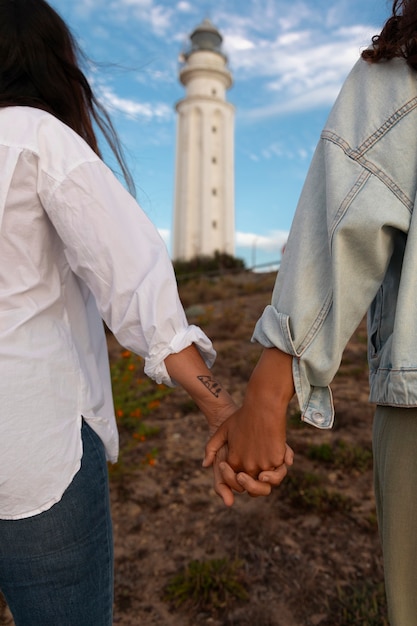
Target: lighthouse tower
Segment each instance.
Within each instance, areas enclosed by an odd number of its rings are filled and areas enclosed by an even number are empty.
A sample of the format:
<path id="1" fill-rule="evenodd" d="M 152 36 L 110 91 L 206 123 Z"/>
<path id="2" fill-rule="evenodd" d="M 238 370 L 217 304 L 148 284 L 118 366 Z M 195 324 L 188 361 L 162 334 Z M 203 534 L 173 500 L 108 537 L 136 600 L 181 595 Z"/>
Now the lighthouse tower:
<path id="1" fill-rule="evenodd" d="M 227 65 L 227 59 L 221 48 L 222 36 L 209 20 L 205 19 L 191 34 L 191 47 L 183 56 L 184 63 L 178 76 L 186 89 L 186 97 L 177 103 L 176 108 L 178 114 L 175 192 L 173 251 L 173 260 L 188 260 L 198 255 L 212 256 L 216 251 L 234 255 L 235 226 L 234 221 L 234 107 L 226 101 L 226 90 L 232 86 L 232 77 Z"/>

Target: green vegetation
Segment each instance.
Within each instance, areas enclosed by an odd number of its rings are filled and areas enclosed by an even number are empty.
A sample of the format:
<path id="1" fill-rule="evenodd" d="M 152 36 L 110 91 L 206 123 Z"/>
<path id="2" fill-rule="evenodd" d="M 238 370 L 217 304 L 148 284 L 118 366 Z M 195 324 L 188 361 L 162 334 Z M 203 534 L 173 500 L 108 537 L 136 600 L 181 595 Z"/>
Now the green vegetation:
<path id="1" fill-rule="evenodd" d="M 248 600 L 248 595 L 244 585 L 240 561 L 234 561 L 230 562 L 227 558 L 202 561 L 192 561 L 184 570 L 173 577 L 165 588 L 165 599 L 171 602 L 177 607 L 186 604 L 200 610 L 211 609 L 222 609 L 229 605 L 232 600 Z"/>
<path id="2" fill-rule="evenodd" d="M 119 464 L 109 467 L 110 475 L 113 479 L 120 476 L 129 469 L 126 458 L 126 453 L 133 448 L 137 448 L 138 444 L 147 440 L 158 433 L 159 429 L 150 425 L 143 419 L 159 408 L 161 400 L 173 390 L 165 386 L 156 384 L 143 374 L 143 359 L 127 350 L 123 350 L 118 359 L 111 364 L 111 374 L 116 417 L 121 438 L 125 443 L 121 450 Z M 146 452 L 140 464 L 154 465 L 157 454 L 157 448 Z"/>
<path id="3" fill-rule="evenodd" d="M 329 464 L 337 468 L 348 470 L 356 470 L 362 473 L 372 468 L 372 464 L 373 460 L 371 447 L 365 447 L 358 445 L 351 445 L 342 440 L 339 440 L 333 444 L 325 443 L 318 445 L 310 445 L 307 450 L 307 455 L 310 459 Z"/>
<path id="4" fill-rule="evenodd" d="M 285 481 L 282 484 L 281 489 L 283 494 L 290 502 L 293 506 L 302 510 L 313 511 L 323 514 L 331 513 L 337 511 L 344 513 L 351 511 L 352 507 L 352 502 L 349 498 L 338 492 L 333 492 L 326 489 L 322 484 L 322 479 L 315 474 L 307 472 L 300 472 L 292 469 Z"/>
<path id="5" fill-rule="evenodd" d="M 338 596 L 329 608 L 329 612 L 332 616 L 332 622 L 328 622 L 328 626 L 333 626 L 336 624 L 339 626 L 388 626 L 387 610 L 385 592 L 383 584 L 375 585 L 372 580 L 368 580 L 353 586 L 338 588 Z"/>
<path id="6" fill-rule="evenodd" d="M 225 271 L 236 270 L 240 271 L 245 269 L 245 264 L 243 260 L 224 253 L 217 252 L 212 256 L 198 255 L 189 260 L 176 260 L 173 265 L 177 278 L 184 280 L 190 278 L 195 278 L 199 275 L 218 274 Z"/>

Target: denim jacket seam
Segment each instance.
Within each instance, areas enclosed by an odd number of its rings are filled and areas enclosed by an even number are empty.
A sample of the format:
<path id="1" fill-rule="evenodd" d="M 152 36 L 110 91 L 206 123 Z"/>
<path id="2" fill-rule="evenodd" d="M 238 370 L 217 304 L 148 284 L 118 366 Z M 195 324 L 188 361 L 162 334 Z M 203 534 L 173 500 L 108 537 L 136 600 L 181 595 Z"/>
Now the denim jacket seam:
<path id="1" fill-rule="evenodd" d="M 350 144 L 339 135 L 333 131 L 326 129 L 322 130 L 322 136 L 331 140 L 335 139 L 337 144 L 338 143 L 345 146 L 345 152 L 351 152 L 357 155 L 358 160 L 362 156 L 378 142 L 383 137 L 399 122 L 407 115 L 417 107 L 417 96 L 415 96 L 394 112 L 366 139 L 355 149 L 351 148 Z"/>
<path id="2" fill-rule="evenodd" d="M 413 211 L 414 203 L 391 178 L 385 171 L 378 167 L 371 161 L 364 156 L 362 150 L 352 148 L 348 142 L 332 131 L 324 130 L 322 133 L 322 139 L 330 141 L 341 148 L 347 157 L 356 162 L 368 172 L 374 175 L 390 190 L 407 209 L 411 215 Z M 356 196 L 359 192 L 365 181 L 361 180 L 362 174 L 352 188 L 346 198 L 348 199 L 353 190 Z M 379 138 L 383 137 L 381 133 Z M 357 189 L 354 188 L 359 185 Z"/>
<path id="3" fill-rule="evenodd" d="M 285 341 L 286 349 L 287 347 L 288 352 L 297 358 L 300 356 L 293 342 L 290 329 L 288 316 L 283 317 L 279 315 L 279 323 L 281 330 L 282 335 Z"/>
<path id="4" fill-rule="evenodd" d="M 340 205 L 337 211 L 333 220 L 333 223 L 330 229 L 329 237 L 331 242 L 333 241 L 333 237 L 338 226 L 342 220 L 352 203 L 356 197 L 360 192 L 372 174 L 368 171 L 362 171 L 354 184 L 349 191 Z"/>
<path id="5" fill-rule="evenodd" d="M 382 367 L 380 366 L 373 368 L 370 365 L 370 372 L 379 372 L 400 373 L 417 372 L 417 367 Z"/>
<path id="6" fill-rule="evenodd" d="M 328 292 L 323 304 L 310 327 L 307 332 L 301 340 L 296 350 L 298 356 L 301 357 L 311 344 L 317 334 L 322 326 L 325 320 L 332 305 L 333 299 L 331 288 Z"/>
<path id="7" fill-rule="evenodd" d="M 407 102 L 388 117 L 384 123 L 361 144 L 357 149 L 360 154 L 363 154 L 367 151 L 395 126 L 400 121 L 413 110 L 417 107 L 417 97 L 414 97 Z"/>

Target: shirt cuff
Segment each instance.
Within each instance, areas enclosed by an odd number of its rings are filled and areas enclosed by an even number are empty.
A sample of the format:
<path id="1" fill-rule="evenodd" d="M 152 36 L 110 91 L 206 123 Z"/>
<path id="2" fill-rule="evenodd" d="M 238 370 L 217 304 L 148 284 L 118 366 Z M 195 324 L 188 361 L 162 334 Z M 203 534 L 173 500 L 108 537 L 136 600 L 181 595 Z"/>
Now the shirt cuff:
<path id="1" fill-rule="evenodd" d="M 180 352 L 192 344 L 195 344 L 207 366 L 211 368 L 216 358 L 216 353 L 210 340 L 200 328 L 194 325 L 190 325 L 180 332 L 175 335 L 169 345 L 162 351 L 145 359 L 144 373 L 159 384 L 164 384 L 171 387 L 175 387 L 175 384 L 169 375 L 164 362 L 167 356 Z"/>

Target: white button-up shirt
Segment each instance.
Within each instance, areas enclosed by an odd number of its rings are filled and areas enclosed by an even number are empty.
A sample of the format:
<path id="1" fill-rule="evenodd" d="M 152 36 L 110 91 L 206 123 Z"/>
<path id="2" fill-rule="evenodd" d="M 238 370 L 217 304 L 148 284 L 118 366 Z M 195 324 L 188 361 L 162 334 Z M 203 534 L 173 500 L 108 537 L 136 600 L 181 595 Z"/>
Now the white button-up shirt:
<path id="1" fill-rule="evenodd" d="M 154 227 L 135 201 L 98 157 L 78 135 L 50 114 L 30 107 L 7 107 L 0 110 L 0 478 L 0 519 L 14 519 L 28 517 L 46 510 L 59 500 L 80 466 L 82 451 L 80 428 L 82 415 L 103 440 L 109 460 L 117 460 L 118 440 L 111 390 L 106 341 L 101 318 L 106 322 L 122 345 L 145 357 L 145 372 L 156 381 L 172 384 L 163 363 L 166 356 L 196 343 L 209 366 L 216 356 L 210 342 L 199 328 L 189 325 L 178 297 L 173 269 L 164 244 Z"/>

